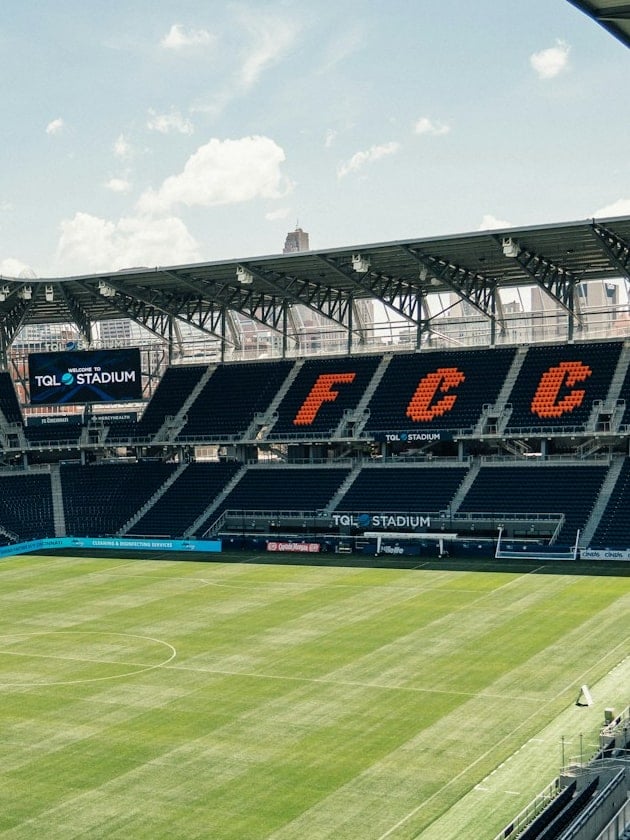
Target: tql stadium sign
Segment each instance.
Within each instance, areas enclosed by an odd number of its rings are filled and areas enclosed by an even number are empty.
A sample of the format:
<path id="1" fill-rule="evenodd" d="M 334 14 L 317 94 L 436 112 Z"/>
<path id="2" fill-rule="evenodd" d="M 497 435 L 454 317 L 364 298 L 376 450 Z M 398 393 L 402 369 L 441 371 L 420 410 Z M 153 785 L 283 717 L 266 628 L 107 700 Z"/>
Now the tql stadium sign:
<path id="1" fill-rule="evenodd" d="M 416 513 L 407 514 L 385 513 L 370 514 L 366 513 L 355 514 L 351 513 L 334 513 L 331 517 L 331 523 L 333 527 L 340 528 L 354 527 L 360 530 L 383 529 L 394 531 L 415 531 L 431 527 L 431 518 L 427 515 Z"/>

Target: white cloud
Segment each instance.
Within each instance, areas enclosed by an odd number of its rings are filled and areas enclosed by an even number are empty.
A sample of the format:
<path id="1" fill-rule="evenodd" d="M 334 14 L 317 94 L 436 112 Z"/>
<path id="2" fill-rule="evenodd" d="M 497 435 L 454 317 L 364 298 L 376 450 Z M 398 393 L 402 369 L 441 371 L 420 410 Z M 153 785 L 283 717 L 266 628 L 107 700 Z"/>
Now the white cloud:
<path id="1" fill-rule="evenodd" d="M 510 222 L 498 218 L 490 214 L 485 214 L 482 218 L 482 220 L 477 230 L 484 230 L 508 228 L 512 226 Z"/>
<path id="2" fill-rule="evenodd" d="M 597 210 L 593 215 L 594 218 L 600 218 L 630 215 L 630 198 L 626 199 L 620 199 Z"/>
<path id="3" fill-rule="evenodd" d="M 46 134 L 54 136 L 60 134 L 64 130 L 65 126 L 64 120 L 60 117 L 55 119 L 48 123 L 45 130 Z"/>
<path id="4" fill-rule="evenodd" d="M 287 207 L 279 208 L 275 210 L 267 212 L 265 215 L 265 219 L 269 221 L 274 221 L 283 219 L 287 217 L 291 211 L 291 208 Z"/>
<path id="5" fill-rule="evenodd" d="M 116 140 L 114 144 L 114 154 L 118 157 L 122 159 L 129 159 L 132 155 L 132 150 L 131 146 L 123 134 L 120 134 Z"/>
<path id="6" fill-rule="evenodd" d="M 4 258 L 0 263 L 0 275 L 13 278 L 19 277 L 22 272 L 31 270 L 30 266 L 15 258 Z"/>
<path id="7" fill-rule="evenodd" d="M 322 64 L 318 71 L 321 75 L 329 72 L 342 62 L 358 51 L 364 48 L 365 43 L 364 26 L 360 23 L 353 26 L 345 26 L 336 32 L 332 41 L 322 49 Z"/>
<path id="8" fill-rule="evenodd" d="M 160 43 L 163 48 L 174 50 L 181 50 L 193 47 L 208 46 L 212 45 L 216 39 L 207 29 L 196 29 L 186 28 L 180 24 L 173 24 L 167 34 L 162 39 Z"/>
<path id="9" fill-rule="evenodd" d="M 142 195 L 138 203 L 141 212 L 166 212 L 176 204 L 207 207 L 248 201 L 258 198 L 279 198 L 291 189 L 292 183 L 281 173 L 281 165 L 285 159 L 284 151 L 272 139 L 262 136 L 252 136 L 234 140 L 221 140 L 214 138 L 198 149 L 187 161 L 182 172 L 167 178 L 157 190 L 149 190 Z"/>
<path id="10" fill-rule="evenodd" d="M 325 138 L 324 144 L 325 148 L 330 148 L 333 144 L 335 140 L 337 135 L 336 131 L 332 129 L 328 129 L 326 133 Z"/>
<path id="11" fill-rule="evenodd" d="M 393 141 L 379 145 L 375 145 L 364 151 L 360 151 L 355 154 L 347 161 L 339 165 L 337 172 L 338 178 L 342 178 L 352 172 L 357 171 L 368 163 L 371 163 L 383 157 L 397 153 L 400 148 L 400 143 Z"/>
<path id="12" fill-rule="evenodd" d="M 445 135 L 450 132 L 450 127 L 444 123 L 436 122 L 427 117 L 420 117 L 416 122 L 414 126 L 414 133 L 421 135 L 427 134 L 435 136 Z"/>
<path id="13" fill-rule="evenodd" d="M 266 69 L 279 61 L 294 44 L 299 29 L 295 22 L 287 17 L 261 14 L 260 10 L 257 8 L 240 15 L 240 22 L 250 36 L 249 40 L 244 51 L 244 60 L 239 73 L 239 83 L 243 88 L 248 89 L 255 84 L 260 76 Z"/>
<path id="14" fill-rule="evenodd" d="M 61 224 L 61 233 L 56 255 L 58 265 L 64 272 L 87 273 L 98 271 L 110 271 L 132 266 L 145 265 L 169 265 L 199 261 L 198 245 L 180 218 L 172 217 L 157 219 L 142 216 L 126 217 L 114 222 L 78 211 L 72 219 L 64 220 Z"/>
<path id="15" fill-rule="evenodd" d="M 549 79 L 555 77 L 568 67 L 570 47 L 564 41 L 557 39 L 555 46 L 545 49 L 535 53 L 530 56 L 530 63 L 540 79 Z"/>
<path id="16" fill-rule="evenodd" d="M 231 23 L 230 32 L 223 40 L 236 43 L 238 47 L 230 57 L 234 66 L 226 83 L 212 94 L 210 98 L 197 101 L 191 108 L 192 112 L 209 114 L 214 118 L 218 117 L 232 101 L 245 95 L 258 81 L 263 73 L 280 62 L 295 44 L 301 27 L 295 16 L 269 14 L 257 6 L 250 9 L 236 7 L 236 15 Z"/>
<path id="17" fill-rule="evenodd" d="M 105 183 L 105 187 L 111 191 L 117 193 L 128 193 L 131 189 L 131 183 L 125 178 L 118 178 L 114 177 Z"/>
<path id="18" fill-rule="evenodd" d="M 165 114 L 157 114 L 154 110 L 150 109 L 150 116 L 147 122 L 147 127 L 152 130 L 162 133 L 178 132 L 187 135 L 191 135 L 195 128 L 189 119 L 185 118 L 177 111 L 173 110 L 169 113 Z"/>

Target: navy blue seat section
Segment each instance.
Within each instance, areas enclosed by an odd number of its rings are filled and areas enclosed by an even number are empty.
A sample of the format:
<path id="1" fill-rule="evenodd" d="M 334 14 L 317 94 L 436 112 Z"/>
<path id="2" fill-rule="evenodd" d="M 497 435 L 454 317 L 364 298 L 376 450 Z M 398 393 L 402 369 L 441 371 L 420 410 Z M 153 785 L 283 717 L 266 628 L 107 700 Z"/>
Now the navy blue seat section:
<path id="1" fill-rule="evenodd" d="M 249 469 L 215 512 L 197 530 L 198 535 L 202 535 L 207 528 L 215 521 L 223 510 L 312 511 L 324 508 L 333 497 L 348 474 L 350 468 L 338 467 L 284 467 L 262 468 L 258 467 Z"/>
<path id="2" fill-rule="evenodd" d="M 30 445 L 37 446 L 44 446 L 48 443 L 57 446 L 65 446 L 69 448 L 77 446 L 82 430 L 81 425 L 69 424 L 50 424 L 42 426 L 26 426 L 24 430 L 26 437 Z"/>
<path id="3" fill-rule="evenodd" d="M 173 537 L 181 537 L 189 526 L 195 521 L 219 494 L 242 464 L 236 462 L 216 463 L 200 463 L 190 463 L 184 471 L 159 499 L 135 525 L 128 533 L 140 535 L 163 535 Z"/>
<path id="4" fill-rule="evenodd" d="M 132 444 L 134 436 L 143 436 L 139 429 L 141 425 L 137 422 L 132 420 L 114 421 L 109 420 L 106 439 L 106 443 L 119 443 L 128 442 Z M 144 434 L 149 435 L 148 430 Z"/>
<path id="5" fill-rule="evenodd" d="M 0 374 L 0 410 L 8 423 L 22 422 L 22 416 L 11 376 L 8 372 L 2 371 Z"/>
<path id="6" fill-rule="evenodd" d="M 73 536 L 100 536 L 115 534 L 157 490 L 176 468 L 175 464 L 145 461 L 147 462 L 87 465 L 65 464 L 60 466 L 67 534 Z"/>
<path id="7" fill-rule="evenodd" d="M 393 357 L 369 404 L 370 416 L 365 428 L 367 432 L 388 431 L 413 431 L 472 429 L 481 416 L 483 405 L 496 401 L 515 354 L 513 347 L 500 349 L 417 353 L 397 355 Z M 425 419 L 415 419 L 419 407 Z M 440 374 L 444 369 L 452 372 Z"/>
<path id="8" fill-rule="evenodd" d="M 309 359 L 305 361 L 278 408 L 278 419 L 267 437 L 274 438 L 301 436 L 308 438 L 314 434 L 328 434 L 336 429 L 346 409 L 355 409 L 381 360 L 382 356 L 364 356 L 360 357 L 325 359 Z M 343 377 L 340 381 L 329 380 L 324 383 L 324 396 L 335 396 L 322 402 L 315 395 L 306 402 L 319 380 L 322 376 Z"/>
<path id="9" fill-rule="evenodd" d="M 187 412 L 188 421 L 177 437 L 181 440 L 191 439 L 202 440 L 220 439 L 233 435 L 241 435 L 252 422 L 256 413 L 265 411 L 288 374 L 294 362 L 286 361 L 239 363 L 219 365 Z"/>
<path id="10" fill-rule="evenodd" d="M 630 544 L 630 518 L 627 513 L 630 509 L 630 459 L 626 458 L 615 486 L 610 496 L 602 517 L 590 544 L 591 548 L 627 548 Z"/>
<path id="11" fill-rule="evenodd" d="M 622 346 L 622 342 L 610 342 L 575 345 L 530 346 L 508 401 L 514 407 L 506 429 L 538 430 L 553 428 L 583 429 L 590 415 L 594 401 L 606 399 Z M 553 384 L 553 376 L 550 382 L 552 389 L 552 394 L 545 398 L 543 378 L 550 369 L 575 364 L 581 365 L 591 372 L 573 383 L 565 378 L 557 391 Z M 581 391 L 585 392 L 582 398 L 578 395 Z M 565 376 L 571 375 L 568 368 Z M 582 369 L 573 367 L 578 373 Z"/>
<path id="12" fill-rule="evenodd" d="M 107 437 L 108 442 L 128 439 L 130 434 L 141 438 L 153 436 L 164 423 L 166 417 L 176 415 L 184 402 L 207 369 L 207 365 L 181 366 L 169 366 L 165 371 L 142 416 L 137 424 L 115 422 L 111 424 Z"/>
<path id="13" fill-rule="evenodd" d="M 356 513 L 365 512 L 378 512 L 415 513 L 434 512 L 447 509 L 468 468 L 464 466 L 442 469 L 430 467 L 393 467 L 367 466 L 362 469 L 348 491 L 337 505 L 337 510 Z"/>
<path id="14" fill-rule="evenodd" d="M 566 519 L 558 540 L 562 544 L 574 544 L 577 530 L 585 526 L 607 472 L 608 466 L 549 466 L 542 464 L 518 466 L 483 466 L 458 509 L 462 512 L 513 513 L 560 513 L 565 515 Z"/>
<path id="15" fill-rule="evenodd" d="M 0 524 L 5 528 L 17 534 L 21 540 L 36 539 L 55 536 L 50 474 L 33 473 L 22 475 L 2 475 L 2 492 L 0 496 Z"/>

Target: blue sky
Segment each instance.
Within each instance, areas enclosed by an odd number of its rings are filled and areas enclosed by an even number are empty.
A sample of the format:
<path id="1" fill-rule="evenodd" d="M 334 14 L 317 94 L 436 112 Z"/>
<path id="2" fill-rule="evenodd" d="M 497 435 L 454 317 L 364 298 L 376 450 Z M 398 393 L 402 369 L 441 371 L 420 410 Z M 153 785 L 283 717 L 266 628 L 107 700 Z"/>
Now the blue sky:
<path id="1" fill-rule="evenodd" d="M 432 0 L 284 0 L 267 3 L 182 0 L 55 0 L 9 0 L 0 13 L 2 136 L 0 215 L 0 272 L 15 276 L 27 265 L 42 277 L 280 253 L 286 233 L 298 224 L 310 233 L 311 248 L 321 248 L 472 231 L 485 228 L 569 221 L 596 216 L 630 214 L 630 115 L 627 104 L 630 51 L 565 0 L 458 0 L 439 5 Z"/>

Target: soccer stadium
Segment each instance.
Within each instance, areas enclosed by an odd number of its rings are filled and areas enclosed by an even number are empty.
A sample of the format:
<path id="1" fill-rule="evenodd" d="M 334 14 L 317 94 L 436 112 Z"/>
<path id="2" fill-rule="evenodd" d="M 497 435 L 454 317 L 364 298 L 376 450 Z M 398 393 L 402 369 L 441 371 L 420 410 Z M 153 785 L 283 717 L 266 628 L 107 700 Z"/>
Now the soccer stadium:
<path id="1" fill-rule="evenodd" d="M 310 250 L 307 232 L 295 226 L 282 254 L 42 279 L 32 273 L 0 278 L 0 573 L 1 799 L 0 836 L 8 838 L 211 838 L 215 840 L 500 840 L 627 840 L 630 836 L 630 387 L 630 215 Z M 629 7 L 603 1 L 572 3 L 630 47 Z"/>

